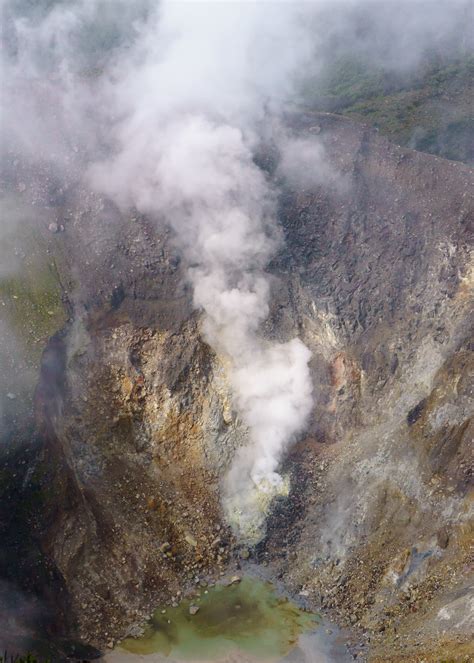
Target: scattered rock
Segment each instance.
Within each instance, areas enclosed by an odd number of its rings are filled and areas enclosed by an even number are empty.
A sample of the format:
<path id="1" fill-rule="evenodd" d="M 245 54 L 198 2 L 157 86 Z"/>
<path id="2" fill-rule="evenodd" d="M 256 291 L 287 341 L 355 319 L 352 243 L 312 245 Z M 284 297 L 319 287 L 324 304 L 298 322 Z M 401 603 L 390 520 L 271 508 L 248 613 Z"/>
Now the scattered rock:
<path id="1" fill-rule="evenodd" d="M 125 635 L 131 637 L 136 638 L 140 638 L 145 632 L 144 628 L 140 626 L 136 625 L 132 625 L 127 631 Z"/>
<path id="2" fill-rule="evenodd" d="M 419 403 L 408 412 L 407 417 L 407 422 L 410 427 L 417 422 L 421 416 L 426 406 L 426 399 L 422 399 Z"/>
<path id="3" fill-rule="evenodd" d="M 191 615 L 195 615 L 200 609 L 200 607 L 199 606 L 191 605 L 189 608 L 189 614 Z"/>
<path id="4" fill-rule="evenodd" d="M 444 528 L 443 528 L 438 531 L 437 536 L 437 542 L 440 548 L 445 549 L 448 547 L 449 541 L 449 536 L 448 531 Z"/>
<path id="5" fill-rule="evenodd" d="M 50 223 L 48 226 L 48 230 L 52 233 L 57 233 L 61 230 L 60 229 L 57 223 Z"/>
<path id="6" fill-rule="evenodd" d="M 190 546 L 195 547 L 197 546 L 197 541 L 193 536 L 188 533 L 186 533 L 185 538 L 186 541 Z"/>

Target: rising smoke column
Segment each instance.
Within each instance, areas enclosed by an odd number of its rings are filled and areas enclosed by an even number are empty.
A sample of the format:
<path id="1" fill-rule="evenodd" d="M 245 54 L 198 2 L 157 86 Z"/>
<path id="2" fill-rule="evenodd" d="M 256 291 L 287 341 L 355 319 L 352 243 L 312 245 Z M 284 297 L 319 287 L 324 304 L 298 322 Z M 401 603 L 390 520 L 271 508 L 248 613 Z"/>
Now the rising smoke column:
<path id="1" fill-rule="evenodd" d="M 249 444 L 236 455 L 224 486 L 224 506 L 236 530 L 246 538 L 259 538 L 267 504 L 285 486 L 277 471 L 284 450 L 305 424 L 312 405 L 308 350 L 298 338 L 283 344 L 265 342 L 257 330 L 268 314 L 269 284 L 264 269 L 281 241 L 275 219 L 275 196 L 264 174 L 254 163 L 255 128 L 264 116 L 264 106 L 271 104 L 295 64 L 291 22 L 294 17 L 288 7 L 280 6 L 275 16 L 269 16 L 264 5 L 202 4 L 162 3 L 156 23 L 142 35 L 137 51 L 118 64 L 109 90 L 112 105 L 125 118 L 116 125 L 117 154 L 105 164 L 97 164 L 90 170 L 90 181 L 125 207 L 133 205 L 142 212 L 163 217 L 175 229 L 177 240 L 190 266 L 189 278 L 193 286 L 195 305 L 204 311 L 203 334 L 212 347 L 229 360 L 234 405 L 248 429 Z"/>

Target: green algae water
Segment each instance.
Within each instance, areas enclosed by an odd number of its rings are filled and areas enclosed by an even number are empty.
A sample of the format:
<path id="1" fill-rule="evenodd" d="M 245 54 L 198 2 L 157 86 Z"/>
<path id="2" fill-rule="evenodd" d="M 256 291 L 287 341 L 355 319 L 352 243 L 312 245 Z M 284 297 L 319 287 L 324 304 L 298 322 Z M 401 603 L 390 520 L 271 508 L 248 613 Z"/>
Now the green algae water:
<path id="1" fill-rule="evenodd" d="M 277 661 L 290 652 L 297 643 L 300 635 L 306 631 L 314 630 L 319 623 L 319 616 L 304 611 L 287 599 L 277 595 L 272 584 L 245 576 L 240 583 L 229 586 L 219 585 L 200 591 L 200 597 L 185 601 L 175 608 L 160 608 L 156 610 L 141 638 L 123 640 L 120 647 L 131 653 L 142 655 L 157 654 L 185 661 L 214 661 L 231 652 L 240 652 L 256 660 Z M 189 611 L 190 606 L 199 606 L 199 611 L 192 616 Z"/>

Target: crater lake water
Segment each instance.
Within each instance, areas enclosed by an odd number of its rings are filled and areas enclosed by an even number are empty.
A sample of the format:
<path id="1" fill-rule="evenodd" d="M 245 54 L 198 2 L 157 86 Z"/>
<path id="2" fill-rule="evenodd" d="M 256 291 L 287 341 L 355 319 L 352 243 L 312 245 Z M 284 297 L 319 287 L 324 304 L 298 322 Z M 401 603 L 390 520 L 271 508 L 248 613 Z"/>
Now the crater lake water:
<path id="1" fill-rule="evenodd" d="M 239 583 L 220 584 L 207 588 L 199 588 L 198 595 L 190 599 L 183 600 L 178 607 L 158 607 L 148 623 L 142 637 L 125 639 L 115 651 L 105 657 L 109 663 L 130 663 L 139 659 L 152 663 L 252 663 L 256 662 L 327 663 L 347 660 L 345 648 L 328 635 L 318 614 L 305 611 L 286 597 L 279 595 L 272 584 L 253 577 L 244 576 Z M 190 607 L 199 608 L 195 614 L 190 613 Z"/>

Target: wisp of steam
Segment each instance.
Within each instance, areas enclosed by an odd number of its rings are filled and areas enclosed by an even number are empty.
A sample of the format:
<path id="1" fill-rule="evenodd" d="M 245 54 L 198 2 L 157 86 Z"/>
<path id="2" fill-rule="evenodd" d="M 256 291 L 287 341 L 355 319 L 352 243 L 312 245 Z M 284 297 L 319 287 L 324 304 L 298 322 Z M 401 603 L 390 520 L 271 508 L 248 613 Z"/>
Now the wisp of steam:
<path id="1" fill-rule="evenodd" d="M 254 163 L 257 124 L 265 118 L 265 108 L 277 102 L 297 61 L 294 38 L 288 41 L 288 32 L 298 30 L 298 16 L 289 5 L 273 6 L 271 18 L 264 4 L 162 2 L 155 22 L 143 33 L 137 53 L 118 64 L 109 91 L 112 106 L 123 113 L 123 118 L 116 126 L 117 153 L 112 160 L 94 166 L 89 173 L 90 181 L 125 207 L 133 206 L 145 213 L 159 215 L 171 225 L 188 264 L 195 305 L 204 312 L 203 333 L 211 347 L 228 360 L 235 409 L 248 430 L 248 445 L 237 452 L 224 484 L 224 509 L 237 534 L 249 540 L 261 537 L 266 508 L 274 495 L 288 489 L 277 471 L 282 455 L 297 433 L 303 429 L 312 406 L 312 387 L 308 365 L 311 353 L 298 338 L 285 343 L 270 343 L 261 336 L 258 329 L 268 314 L 269 282 L 264 269 L 281 241 L 276 222 L 275 196 L 266 176 Z"/>

